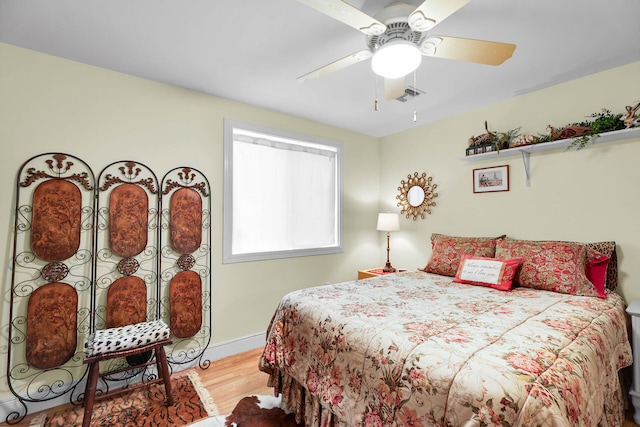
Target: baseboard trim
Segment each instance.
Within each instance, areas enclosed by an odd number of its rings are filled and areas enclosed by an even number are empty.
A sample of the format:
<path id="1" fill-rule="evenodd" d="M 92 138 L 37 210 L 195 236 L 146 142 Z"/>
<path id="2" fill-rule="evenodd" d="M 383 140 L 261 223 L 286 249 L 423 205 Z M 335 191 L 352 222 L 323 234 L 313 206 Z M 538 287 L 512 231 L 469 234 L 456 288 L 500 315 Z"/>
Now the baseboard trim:
<path id="1" fill-rule="evenodd" d="M 216 344 L 207 348 L 204 353 L 203 359 L 213 361 L 238 354 L 264 346 L 266 343 L 266 332 L 261 332 L 241 338 L 231 340 Z"/>
<path id="2" fill-rule="evenodd" d="M 202 357 L 202 361 L 215 361 L 220 359 L 238 354 L 264 346 L 266 342 L 265 331 L 244 337 L 214 344 L 208 347 L 205 351 Z M 8 415 L 14 412 L 21 413 L 24 409 L 18 398 L 14 396 L 10 396 L 5 398 L 0 399 L 0 422 L 6 422 Z M 27 405 L 28 414 L 31 414 L 69 403 L 69 395 L 67 394 L 54 399 L 42 402 L 25 402 Z M 179 365 L 175 367 L 175 372 L 189 368 L 198 365 L 195 362 L 188 365 Z M 81 383 L 80 387 L 85 388 Z"/>

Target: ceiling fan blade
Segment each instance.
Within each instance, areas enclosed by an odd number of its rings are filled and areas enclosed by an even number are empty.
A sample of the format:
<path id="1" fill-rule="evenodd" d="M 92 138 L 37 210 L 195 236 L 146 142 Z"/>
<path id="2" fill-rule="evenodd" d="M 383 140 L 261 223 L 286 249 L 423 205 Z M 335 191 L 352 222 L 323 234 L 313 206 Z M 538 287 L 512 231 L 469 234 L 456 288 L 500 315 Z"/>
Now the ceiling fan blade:
<path id="1" fill-rule="evenodd" d="M 384 83 L 385 95 L 385 99 L 388 100 L 399 98 L 405 94 L 405 89 L 406 85 L 405 78 L 404 76 L 396 79 L 385 78 Z"/>
<path id="2" fill-rule="evenodd" d="M 345 2 L 340 0 L 297 0 L 297 1 L 313 8 L 324 14 L 342 22 L 368 35 L 378 35 L 384 33 L 386 29 L 385 25 L 374 18 Z"/>
<path id="3" fill-rule="evenodd" d="M 347 56 L 299 77 L 296 80 L 301 83 L 311 80 L 314 80 L 347 67 L 361 61 L 368 59 L 372 56 L 372 52 L 368 49 L 364 49 Z"/>
<path id="4" fill-rule="evenodd" d="M 415 31 L 425 31 L 431 28 L 445 19 L 467 4 L 471 0 L 426 0 L 412 12 L 408 19 L 408 22 L 411 28 Z"/>
<path id="5" fill-rule="evenodd" d="M 444 36 L 432 36 L 427 38 L 422 42 L 420 47 L 423 55 L 449 59 L 465 61 L 497 66 L 501 64 L 511 57 L 516 47 L 517 46 L 513 44 Z"/>

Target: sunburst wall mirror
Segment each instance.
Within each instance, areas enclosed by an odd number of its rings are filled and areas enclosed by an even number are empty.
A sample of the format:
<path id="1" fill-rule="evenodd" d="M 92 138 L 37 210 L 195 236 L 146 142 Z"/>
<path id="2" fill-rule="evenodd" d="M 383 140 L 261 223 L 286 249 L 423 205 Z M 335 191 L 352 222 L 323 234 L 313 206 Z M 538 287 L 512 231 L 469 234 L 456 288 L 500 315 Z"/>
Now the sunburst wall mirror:
<path id="1" fill-rule="evenodd" d="M 413 175 L 409 174 L 406 181 L 402 179 L 401 184 L 398 188 L 399 194 L 395 197 L 398 201 L 397 206 L 401 208 L 401 213 L 405 215 L 407 219 L 413 217 L 414 222 L 419 217 L 424 219 L 426 214 L 431 214 L 431 208 L 437 205 L 434 199 L 439 195 L 435 192 L 437 184 L 432 183 L 432 177 L 428 177 L 426 173 L 419 175 L 417 171 Z"/>

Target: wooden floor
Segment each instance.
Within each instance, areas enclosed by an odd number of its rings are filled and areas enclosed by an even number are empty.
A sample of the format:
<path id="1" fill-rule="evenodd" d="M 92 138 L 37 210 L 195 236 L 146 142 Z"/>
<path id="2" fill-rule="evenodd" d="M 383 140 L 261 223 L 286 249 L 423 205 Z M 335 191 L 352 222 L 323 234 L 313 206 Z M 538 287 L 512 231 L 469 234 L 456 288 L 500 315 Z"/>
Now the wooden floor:
<path id="1" fill-rule="evenodd" d="M 257 394 L 266 394 L 271 395 L 272 389 L 266 386 L 268 376 L 258 370 L 258 359 L 263 349 L 260 348 L 213 362 L 207 370 L 199 370 L 200 380 L 210 393 L 219 410 L 220 414 L 229 414 L 240 399 L 248 395 Z M 631 413 L 621 427 L 635 427 L 639 425 L 634 423 Z M 31 418 L 38 414 L 34 414 L 24 419 L 20 426 L 27 426 Z M 1 427 L 7 424 L 0 424 Z"/>
<path id="2" fill-rule="evenodd" d="M 259 348 L 239 355 L 233 356 L 213 362 L 208 369 L 199 371 L 201 381 L 211 395 L 219 410 L 220 414 L 229 414 L 242 397 L 254 394 L 272 395 L 273 389 L 267 386 L 268 375 L 258 370 L 258 361 L 263 349 Z"/>

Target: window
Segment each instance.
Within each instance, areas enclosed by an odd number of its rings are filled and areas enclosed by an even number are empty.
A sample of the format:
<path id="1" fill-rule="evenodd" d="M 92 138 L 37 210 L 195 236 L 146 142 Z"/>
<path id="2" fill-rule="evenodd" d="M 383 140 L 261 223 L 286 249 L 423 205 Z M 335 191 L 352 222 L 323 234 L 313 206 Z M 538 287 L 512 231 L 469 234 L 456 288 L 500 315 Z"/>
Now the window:
<path id="1" fill-rule="evenodd" d="M 224 119 L 224 229 L 223 262 L 228 263 L 342 252 L 342 143 L 290 133 Z"/>

